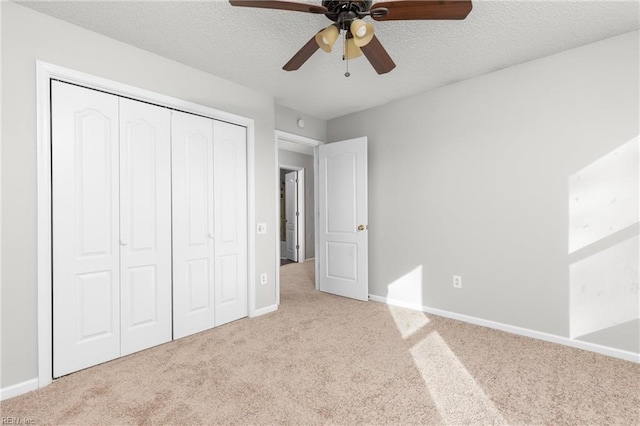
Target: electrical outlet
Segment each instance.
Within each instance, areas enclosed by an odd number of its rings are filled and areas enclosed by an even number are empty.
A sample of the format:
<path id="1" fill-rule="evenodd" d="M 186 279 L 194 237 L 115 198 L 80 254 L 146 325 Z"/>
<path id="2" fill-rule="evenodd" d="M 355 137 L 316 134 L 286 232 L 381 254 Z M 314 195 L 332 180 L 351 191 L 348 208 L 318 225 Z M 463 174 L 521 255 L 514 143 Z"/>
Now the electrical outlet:
<path id="1" fill-rule="evenodd" d="M 456 288 L 462 288 L 462 280 L 461 276 L 457 275 L 453 275 L 453 287 Z"/>
<path id="2" fill-rule="evenodd" d="M 267 275 L 266 273 L 262 273 L 260 276 L 260 283 L 263 285 L 267 284 Z"/>
<path id="3" fill-rule="evenodd" d="M 266 223 L 258 223 L 257 226 L 257 233 L 260 234 L 266 234 L 267 230 L 267 228 Z"/>

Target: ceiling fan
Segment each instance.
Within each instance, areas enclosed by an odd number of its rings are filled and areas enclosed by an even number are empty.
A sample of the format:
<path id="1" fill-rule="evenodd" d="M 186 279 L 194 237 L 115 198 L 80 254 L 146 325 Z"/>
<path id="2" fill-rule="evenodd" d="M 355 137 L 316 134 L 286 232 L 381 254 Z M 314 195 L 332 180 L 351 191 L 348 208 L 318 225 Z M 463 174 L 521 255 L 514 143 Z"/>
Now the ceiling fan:
<path id="1" fill-rule="evenodd" d="M 354 59 L 364 54 L 378 74 L 384 74 L 395 68 L 395 64 L 374 33 L 373 24 L 362 20 L 368 16 L 377 21 L 402 20 L 464 20 L 472 8 L 471 0 L 381 0 L 374 4 L 372 0 L 323 0 L 321 5 L 290 0 L 229 0 L 231 5 L 236 6 L 285 10 L 319 14 L 323 14 L 334 23 L 314 35 L 282 68 L 287 71 L 293 71 L 298 69 L 319 49 L 330 52 L 341 31 L 344 31 L 344 43 L 343 60 Z M 345 76 L 349 77 L 348 61 Z"/>

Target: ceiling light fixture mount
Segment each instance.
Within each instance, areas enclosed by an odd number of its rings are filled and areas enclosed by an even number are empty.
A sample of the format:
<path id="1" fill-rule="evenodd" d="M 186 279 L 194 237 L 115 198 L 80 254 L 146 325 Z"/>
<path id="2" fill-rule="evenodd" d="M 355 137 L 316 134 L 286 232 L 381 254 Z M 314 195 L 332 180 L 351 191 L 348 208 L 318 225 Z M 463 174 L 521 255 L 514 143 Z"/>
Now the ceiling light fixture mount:
<path id="1" fill-rule="evenodd" d="M 330 19 L 339 24 L 341 30 L 348 30 L 352 22 L 356 19 L 361 19 L 367 16 L 370 16 L 376 19 L 382 18 L 387 15 L 389 9 L 382 7 L 371 9 L 372 4 L 372 0 L 323 0 L 322 4 L 327 10 L 325 16 Z"/>

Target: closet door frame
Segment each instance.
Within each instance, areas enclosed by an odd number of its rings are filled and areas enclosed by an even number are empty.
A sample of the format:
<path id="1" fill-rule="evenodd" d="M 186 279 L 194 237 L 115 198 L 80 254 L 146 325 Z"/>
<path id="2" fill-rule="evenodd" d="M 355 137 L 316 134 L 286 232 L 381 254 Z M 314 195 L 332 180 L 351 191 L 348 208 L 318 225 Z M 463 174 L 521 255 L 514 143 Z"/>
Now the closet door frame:
<path id="1" fill-rule="evenodd" d="M 37 123 L 37 287 L 38 309 L 38 388 L 44 387 L 52 382 L 53 374 L 52 351 L 53 344 L 52 337 L 52 234 L 51 217 L 52 193 L 51 170 L 51 115 L 50 94 L 51 80 L 57 80 L 173 109 L 239 125 L 247 128 L 247 231 L 248 263 L 247 267 L 248 281 L 248 313 L 250 318 L 259 314 L 255 307 L 255 232 L 252 232 L 255 219 L 255 125 L 253 119 L 215 109 L 95 76 L 41 61 L 36 61 Z"/>

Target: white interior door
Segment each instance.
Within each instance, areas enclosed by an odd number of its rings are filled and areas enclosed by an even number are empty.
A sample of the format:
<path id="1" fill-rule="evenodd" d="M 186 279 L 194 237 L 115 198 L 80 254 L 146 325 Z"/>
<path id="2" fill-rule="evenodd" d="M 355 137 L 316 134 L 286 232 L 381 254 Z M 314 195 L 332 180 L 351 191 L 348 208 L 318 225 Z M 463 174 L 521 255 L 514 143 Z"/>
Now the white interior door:
<path id="1" fill-rule="evenodd" d="M 368 246 L 367 175 L 367 137 L 348 140 L 319 146 L 319 198 L 319 253 L 315 253 L 319 263 L 318 271 L 319 287 L 321 291 L 365 301 L 368 300 Z"/>
<path id="2" fill-rule="evenodd" d="M 298 171 L 294 171 L 285 174 L 285 233 L 286 237 L 285 242 L 285 257 L 290 260 L 297 262 L 298 260 L 298 219 L 299 215 L 298 208 L 298 193 L 297 189 L 298 175 Z"/>
<path id="3" fill-rule="evenodd" d="M 214 306 L 214 232 L 213 133 L 213 120 L 195 115 L 179 112 L 172 113 L 173 225 L 173 262 L 174 338 L 178 338 L 211 328 L 215 325 Z"/>
<path id="4" fill-rule="evenodd" d="M 120 98 L 120 245 L 121 267 L 120 271 L 121 305 L 121 356 L 170 341 L 172 337 L 171 296 L 171 184 L 170 110 L 146 103 Z"/>
<path id="5" fill-rule="evenodd" d="M 215 324 L 220 325 L 248 316 L 247 247 L 247 180 L 246 173 L 247 151 L 247 139 L 245 127 L 214 120 L 213 142 L 214 156 L 215 227 Z"/>
<path id="6" fill-rule="evenodd" d="M 53 250 L 53 376 L 58 377 L 120 356 L 120 333 L 119 244 L 118 240 L 119 208 L 118 173 L 119 154 L 118 139 L 118 97 L 68 84 L 53 81 L 51 85 L 52 105 L 52 211 Z"/>

